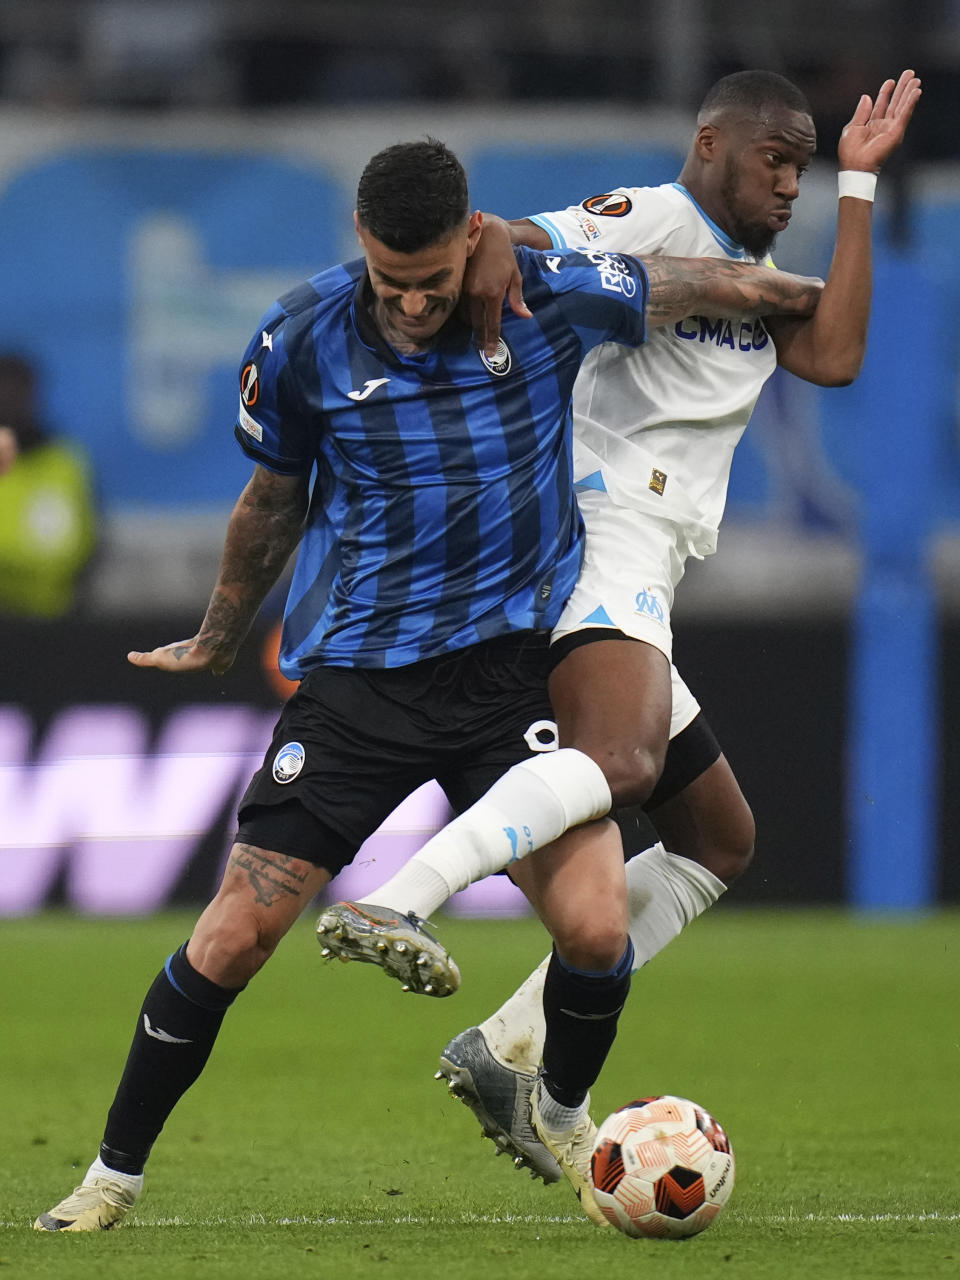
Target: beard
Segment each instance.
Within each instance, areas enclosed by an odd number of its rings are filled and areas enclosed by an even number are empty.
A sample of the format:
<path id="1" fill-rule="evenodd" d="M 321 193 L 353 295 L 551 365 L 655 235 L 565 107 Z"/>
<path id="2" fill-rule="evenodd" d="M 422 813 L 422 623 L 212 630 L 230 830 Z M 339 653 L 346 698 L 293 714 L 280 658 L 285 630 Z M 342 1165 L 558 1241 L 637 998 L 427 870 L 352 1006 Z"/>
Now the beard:
<path id="1" fill-rule="evenodd" d="M 731 236 L 750 254 L 757 259 L 763 259 L 771 250 L 776 240 L 776 232 L 772 231 L 765 223 L 752 222 L 738 215 L 737 210 L 739 203 L 739 177 L 734 159 L 728 156 L 721 192 L 721 197 L 727 210 Z"/>

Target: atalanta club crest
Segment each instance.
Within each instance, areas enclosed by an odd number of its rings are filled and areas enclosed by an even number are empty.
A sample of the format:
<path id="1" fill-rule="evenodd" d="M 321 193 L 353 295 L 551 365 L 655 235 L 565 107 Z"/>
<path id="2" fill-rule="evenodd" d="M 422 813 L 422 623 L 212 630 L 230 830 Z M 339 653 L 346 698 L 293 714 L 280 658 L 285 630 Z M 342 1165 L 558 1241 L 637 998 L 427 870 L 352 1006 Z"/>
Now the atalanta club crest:
<path id="1" fill-rule="evenodd" d="M 297 777 L 303 767 L 305 759 L 305 748 L 298 742 L 289 742 L 280 749 L 273 760 L 272 775 L 275 781 L 280 784 L 287 784 Z"/>
<path id="2" fill-rule="evenodd" d="M 481 349 L 479 353 L 483 363 L 490 373 L 496 376 L 505 376 L 510 370 L 512 363 L 512 358 L 509 349 L 502 338 L 498 342 L 495 354 L 491 358 Z"/>

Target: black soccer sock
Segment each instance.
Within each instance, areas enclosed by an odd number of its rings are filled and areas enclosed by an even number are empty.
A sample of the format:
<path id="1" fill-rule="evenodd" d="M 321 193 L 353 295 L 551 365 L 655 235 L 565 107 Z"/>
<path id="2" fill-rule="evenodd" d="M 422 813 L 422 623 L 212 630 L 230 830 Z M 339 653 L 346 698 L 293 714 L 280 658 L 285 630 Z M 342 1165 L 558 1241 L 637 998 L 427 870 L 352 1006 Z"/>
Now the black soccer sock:
<path id="1" fill-rule="evenodd" d="M 543 1083 L 551 1097 L 560 1104 L 571 1108 L 580 1106 L 599 1074 L 616 1037 L 618 1018 L 630 990 L 633 944 L 629 939 L 624 953 L 614 970 L 599 973 L 582 971 L 566 966 L 554 949 L 547 972 L 543 996 L 546 1030 L 543 1054 Z"/>
<path id="2" fill-rule="evenodd" d="M 147 993 L 118 1089 L 109 1112 L 99 1158 L 109 1167 L 125 1173 L 141 1174 L 152 1146 L 174 1106 L 199 1075 L 208 1059 L 228 1007 L 243 988 L 233 989 L 222 988 L 197 972 L 186 958 L 186 942 L 167 961 Z"/>

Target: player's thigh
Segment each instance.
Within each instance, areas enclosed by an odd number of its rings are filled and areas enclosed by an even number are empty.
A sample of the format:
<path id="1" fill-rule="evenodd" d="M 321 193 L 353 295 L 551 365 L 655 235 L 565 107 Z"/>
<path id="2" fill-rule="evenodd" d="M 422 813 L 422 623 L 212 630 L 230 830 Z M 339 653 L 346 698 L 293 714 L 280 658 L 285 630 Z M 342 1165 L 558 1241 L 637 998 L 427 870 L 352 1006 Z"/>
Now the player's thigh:
<path id="1" fill-rule="evenodd" d="M 549 636 L 544 632 L 529 632 L 503 636 L 474 647 L 473 652 L 464 655 L 450 707 L 450 722 L 445 733 L 438 735 L 437 750 L 445 760 L 435 776 L 456 812 L 462 812 L 482 796 L 512 766 L 535 755 L 557 748 L 557 731 L 547 691 L 549 668 Z"/>
<path id="2" fill-rule="evenodd" d="M 627 935 L 626 888 L 622 847 L 616 824 L 606 819 L 573 829 L 548 846 L 511 865 L 509 871 L 552 936 L 563 959 L 579 968 L 600 970 L 614 966 L 622 955 Z"/>
<path id="3" fill-rule="evenodd" d="M 239 803 L 240 842 L 298 857 L 323 867 L 334 876 L 352 860 L 359 848 L 406 796 L 435 775 L 436 724 L 432 702 L 437 664 L 425 663 L 394 669 L 319 668 L 309 673 L 283 708 L 263 762 Z"/>
<path id="4" fill-rule="evenodd" d="M 661 652 L 645 642 L 623 637 L 607 638 L 607 633 L 591 632 L 591 639 L 571 650 L 553 667 L 548 686 L 558 725 L 561 746 L 574 746 L 591 754 L 595 751 L 610 753 L 624 745 L 632 749 L 641 743 L 652 745 L 663 755 L 668 741 L 672 700 L 670 664 Z"/>
<path id="5" fill-rule="evenodd" d="M 729 882 L 744 870 L 752 858 L 755 838 L 755 823 L 750 807 L 726 758 L 722 754 L 697 777 L 676 794 L 647 811 L 664 846 L 670 851 L 699 862 L 720 879 Z"/>
<path id="6" fill-rule="evenodd" d="M 329 871 L 306 860 L 244 843 L 235 843 L 232 849 L 217 893 L 198 921 L 188 945 L 187 957 L 197 971 L 219 985 L 230 987 L 242 986 L 265 962 L 304 909 L 331 878 Z"/>

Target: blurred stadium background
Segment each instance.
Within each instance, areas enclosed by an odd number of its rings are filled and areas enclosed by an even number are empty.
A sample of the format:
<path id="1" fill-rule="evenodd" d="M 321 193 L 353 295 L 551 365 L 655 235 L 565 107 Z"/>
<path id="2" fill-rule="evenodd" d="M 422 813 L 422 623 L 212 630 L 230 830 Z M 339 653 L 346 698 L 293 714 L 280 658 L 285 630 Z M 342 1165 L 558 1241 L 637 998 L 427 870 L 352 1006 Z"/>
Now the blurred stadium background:
<path id="1" fill-rule="evenodd" d="M 689 568 L 677 612 L 677 659 L 723 741 L 759 820 L 759 861 L 730 901 L 914 909 L 960 900 L 955 834 L 960 818 L 960 679 L 950 658 L 960 639 L 960 438 L 958 434 L 960 5 L 956 0 L 807 0 L 803 2 L 686 0 L 655 6 L 608 0 L 469 5 L 463 0 L 277 0 L 38 0 L 0 10 L 0 348 L 27 355 L 41 372 L 44 421 L 85 447 L 95 468 L 101 542 L 76 610 L 56 621 L 0 616 L 0 915 L 26 914 L 54 904 L 89 913 L 134 913 L 207 899 L 232 833 L 233 805 L 264 745 L 282 693 L 270 663 L 281 596 L 271 598 L 238 666 L 222 681 L 181 681 L 128 668 L 123 654 L 194 633 L 216 572 L 224 524 L 249 468 L 232 439 L 237 361 L 262 312 L 283 288 L 333 261 L 356 255 L 349 214 L 362 163 L 381 145 L 430 132 L 446 139 L 467 163 L 476 206 L 512 216 L 559 207 L 612 185 L 665 182 L 678 172 L 700 96 L 720 73 L 760 65 L 794 77 L 813 100 L 822 146 L 776 259 L 785 267 L 825 275 L 833 237 L 836 138 L 861 93 L 912 65 L 926 86 L 905 150 L 880 181 L 876 304 L 868 368 L 854 388 L 822 392 L 784 376 L 772 380 L 737 456 L 719 555 Z M 446 816 L 442 797 L 428 787 L 393 816 L 336 888 L 353 894 L 405 856 Z M 500 881 L 473 888 L 450 905 L 467 914 L 523 910 Z"/>

